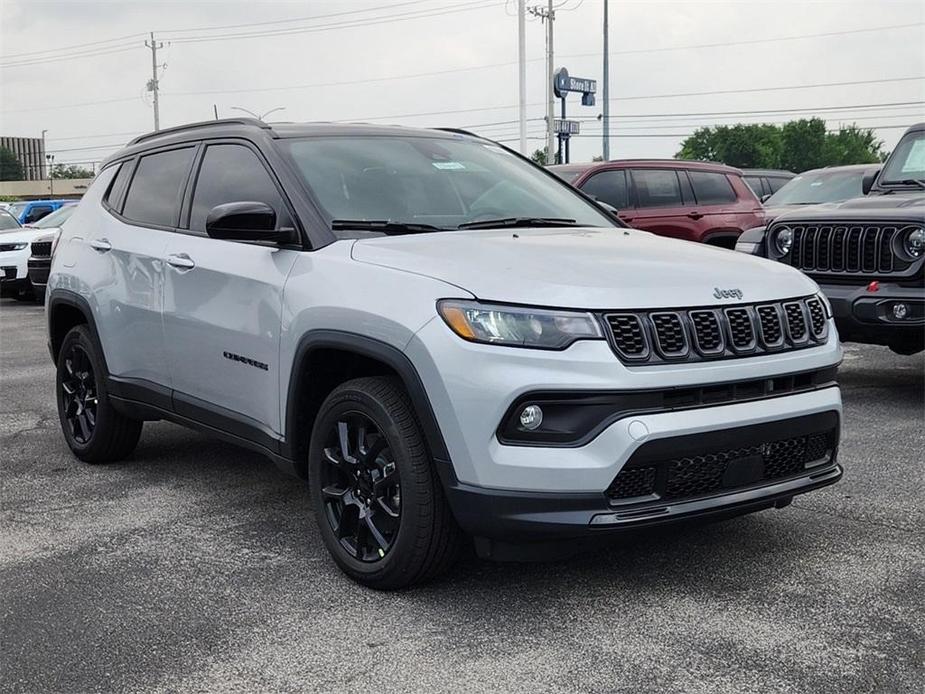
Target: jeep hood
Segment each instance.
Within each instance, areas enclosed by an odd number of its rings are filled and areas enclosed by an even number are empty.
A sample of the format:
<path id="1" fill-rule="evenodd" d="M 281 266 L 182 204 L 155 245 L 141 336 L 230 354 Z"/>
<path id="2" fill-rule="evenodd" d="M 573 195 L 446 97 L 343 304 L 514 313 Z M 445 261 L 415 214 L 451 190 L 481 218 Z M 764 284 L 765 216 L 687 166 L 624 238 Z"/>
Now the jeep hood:
<path id="1" fill-rule="evenodd" d="M 444 232 L 357 240 L 351 252 L 355 260 L 435 278 L 465 290 L 482 300 L 558 307 L 596 309 L 617 308 L 660 308 L 697 306 L 764 301 L 810 294 L 818 290 L 816 284 L 799 272 L 783 264 L 732 251 L 656 236 L 650 233 L 620 228 L 560 228 L 552 229 L 481 230 Z M 715 290 L 741 290 L 743 299 L 716 299 Z"/>
<path id="2" fill-rule="evenodd" d="M 43 229 L 22 227 L 22 228 L 0 231 L 0 244 L 4 244 L 24 242 L 30 243 L 39 237 L 48 233 L 49 229 Z"/>
<path id="3" fill-rule="evenodd" d="M 913 223 L 925 219 L 925 191 L 898 190 L 888 194 L 873 193 L 866 196 L 849 199 L 841 202 L 791 208 L 771 208 L 769 212 L 775 222 L 781 222 L 794 220 L 823 221 L 855 220 L 876 222 L 881 221 L 908 220 Z"/>

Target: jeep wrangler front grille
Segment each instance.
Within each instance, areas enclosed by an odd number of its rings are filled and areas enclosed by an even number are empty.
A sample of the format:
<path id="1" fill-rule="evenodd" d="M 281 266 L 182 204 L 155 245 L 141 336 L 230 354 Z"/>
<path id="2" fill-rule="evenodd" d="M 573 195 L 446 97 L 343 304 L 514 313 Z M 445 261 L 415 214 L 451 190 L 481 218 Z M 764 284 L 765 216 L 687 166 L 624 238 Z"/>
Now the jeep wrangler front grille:
<path id="1" fill-rule="evenodd" d="M 623 362 L 636 365 L 717 359 L 788 350 L 824 343 L 828 336 L 828 321 L 823 303 L 816 296 L 788 301 L 717 308 L 663 311 L 633 311 L 603 314 L 604 322 L 609 329 L 607 334 L 614 352 Z"/>
<path id="2" fill-rule="evenodd" d="M 789 226 L 793 233 L 793 242 L 790 252 L 781 260 L 808 273 L 822 273 L 844 276 L 861 275 L 888 275 L 905 271 L 912 265 L 894 251 L 895 240 L 901 226 L 884 224 L 863 225 L 851 224 L 842 225 L 826 224 L 811 225 L 799 224 L 794 225 L 780 224 L 771 228 L 771 237 L 783 226 Z"/>

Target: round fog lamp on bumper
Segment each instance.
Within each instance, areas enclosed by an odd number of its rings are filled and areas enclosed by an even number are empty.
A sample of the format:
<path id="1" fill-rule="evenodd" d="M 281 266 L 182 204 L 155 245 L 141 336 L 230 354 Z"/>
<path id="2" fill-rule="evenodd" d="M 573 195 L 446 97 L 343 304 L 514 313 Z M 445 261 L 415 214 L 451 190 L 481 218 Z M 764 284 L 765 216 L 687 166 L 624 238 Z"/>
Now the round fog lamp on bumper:
<path id="1" fill-rule="evenodd" d="M 787 227 L 781 227 L 774 232 L 773 243 L 775 251 L 781 256 L 787 255 L 791 250 L 793 243 L 793 231 Z"/>
<path id="2" fill-rule="evenodd" d="M 521 411 L 519 418 L 520 427 L 525 430 L 530 431 L 535 430 L 541 426 L 543 419 L 543 411 L 538 405 L 529 405 Z"/>

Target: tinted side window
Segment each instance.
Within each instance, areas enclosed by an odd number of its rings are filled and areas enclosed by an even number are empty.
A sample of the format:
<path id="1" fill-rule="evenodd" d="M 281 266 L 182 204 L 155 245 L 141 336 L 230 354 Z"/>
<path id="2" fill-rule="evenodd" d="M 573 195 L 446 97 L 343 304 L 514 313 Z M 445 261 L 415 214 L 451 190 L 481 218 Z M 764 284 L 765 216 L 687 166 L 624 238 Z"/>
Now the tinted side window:
<path id="1" fill-rule="evenodd" d="M 197 179 L 192 205 L 190 220 L 190 230 L 204 232 L 207 216 L 214 206 L 232 202 L 255 201 L 266 203 L 277 212 L 277 226 L 284 222 L 285 210 L 280 194 L 265 168 L 255 153 L 242 145 L 210 145 L 206 150 Z"/>
<path id="2" fill-rule="evenodd" d="M 123 211 L 124 216 L 131 220 L 148 224 L 173 227 L 177 226 L 182 192 L 185 186 L 189 169 L 193 158 L 194 148 L 185 148 L 145 156 L 140 158 L 128 191 Z"/>
<path id="3" fill-rule="evenodd" d="M 640 169 L 632 171 L 632 175 L 636 190 L 637 204 L 639 208 L 651 207 L 682 206 L 681 190 L 677 174 L 674 170 Z"/>
<path id="4" fill-rule="evenodd" d="M 108 192 L 106 196 L 106 201 L 115 211 L 120 211 L 123 194 L 128 183 L 129 176 L 131 176 L 132 162 L 125 162 L 120 164 L 117 172 L 111 184 Z"/>
<path id="5" fill-rule="evenodd" d="M 762 178 L 755 176 L 745 176 L 744 179 L 747 184 L 759 199 L 766 192 L 762 185 Z M 767 180 L 773 180 L 772 178 Z"/>
<path id="6" fill-rule="evenodd" d="M 779 177 L 770 177 L 766 180 L 770 188 L 770 192 L 775 193 L 787 183 L 790 179 Z"/>
<path id="7" fill-rule="evenodd" d="M 582 191 L 620 210 L 629 206 L 627 192 L 626 175 L 624 170 L 613 170 L 609 171 L 603 171 L 594 175 L 581 186 Z"/>
<path id="8" fill-rule="evenodd" d="M 733 202 L 737 199 L 734 189 L 725 174 L 696 171 L 689 171 L 690 178 L 693 186 L 695 195 L 699 204 L 719 204 Z"/>

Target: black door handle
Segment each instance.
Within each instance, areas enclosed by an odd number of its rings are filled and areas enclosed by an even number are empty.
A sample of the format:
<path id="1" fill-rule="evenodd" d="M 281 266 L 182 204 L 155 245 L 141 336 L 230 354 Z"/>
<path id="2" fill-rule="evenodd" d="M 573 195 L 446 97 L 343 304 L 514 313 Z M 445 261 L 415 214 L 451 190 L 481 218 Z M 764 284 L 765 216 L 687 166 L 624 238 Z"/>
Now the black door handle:
<path id="1" fill-rule="evenodd" d="M 703 218 L 704 215 L 698 212 L 694 211 L 687 214 L 688 217 L 694 220 L 698 220 L 702 218 Z"/>

